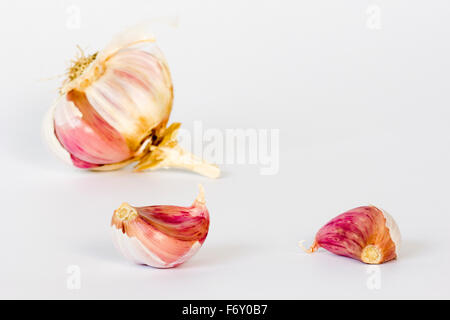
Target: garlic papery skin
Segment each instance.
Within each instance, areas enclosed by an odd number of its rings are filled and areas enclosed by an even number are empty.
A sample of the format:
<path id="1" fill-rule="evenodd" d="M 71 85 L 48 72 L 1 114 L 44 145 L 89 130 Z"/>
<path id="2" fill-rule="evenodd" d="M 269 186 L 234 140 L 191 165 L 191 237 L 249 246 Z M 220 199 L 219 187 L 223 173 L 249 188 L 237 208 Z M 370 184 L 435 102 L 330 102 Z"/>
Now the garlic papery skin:
<path id="1" fill-rule="evenodd" d="M 397 224 L 391 216 L 381 209 L 374 206 L 363 206 L 348 211 L 336 217 L 319 230 L 310 249 L 306 250 L 309 253 L 315 252 L 321 247 L 335 254 L 352 258 L 368 264 L 379 264 L 387 262 L 397 258 L 401 240 L 400 232 Z"/>
<path id="2" fill-rule="evenodd" d="M 103 51 L 87 56 L 83 53 L 70 67 L 67 79 L 60 90 L 60 96 L 56 101 L 44 123 L 45 136 L 49 144 L 56 154 L 65 159 L 69 158 L 72 164 L 78 168 L 94 170 L 116 170 L 136 161 L 140 170 L 174 166 L 180 167 L 216 178 L 220 173 L 217 167 L 200 160 L 193 169 L 191 161 L 193 155 L 183 158 L 186 153 L 175 141 L 164 148 L 175 148 L 174 152 L 160 153 L 159 157 L 166 155 L 174 158 L 161 163 L 163 159 L 158 160 L 158 166 L 147 156 L 155 150 L 164 138 L 164 132 L 169 132 L 166 127 L 171 113 L 173 101 L 173 85 L 167 62 L 155 42 L 153 35 L 138 28 L 116 36 Z M 147 161 L 141 162 L 145 156 Z M 197 170 L 200 166 L 205 169 Z"/>
<path id="3" fill-rule="evenodd" d="M 132 262 L 157 268 L 173 268 L 187 261 L 198 251 L 203 244 L 208 234 L 210 221 L 208 211 L 205 204 L 203 188 L 201 186 L 199 195 L 191 207 L 165 206 L 133 207 L 126 203 L 122 204 L 113 214 L 111 225 L 113 242 L 122 255 Z"/>

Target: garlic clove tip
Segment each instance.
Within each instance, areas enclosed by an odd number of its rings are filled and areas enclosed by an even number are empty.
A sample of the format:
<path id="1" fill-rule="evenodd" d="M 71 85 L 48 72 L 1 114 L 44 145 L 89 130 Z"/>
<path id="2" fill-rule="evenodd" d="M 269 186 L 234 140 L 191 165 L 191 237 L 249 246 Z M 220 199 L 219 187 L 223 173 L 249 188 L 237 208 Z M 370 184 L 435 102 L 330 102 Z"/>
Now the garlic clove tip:
<path id="1" fill-rule="evenodd" d="M 299 241 L 298 245 L 303 251 L 309 254 L 313 253 L 318 250 L 319 247 L 315 241 L 309 249 L 304 246 L 304 242 L 305 244 L 306 240 L 301 240 L 303 241 Z"/>
<path id="2" fill-rule="evenodd" d="M 198 203 L 204 205 L 206 204 L 205 195 L 205 190 L 202 184 L 200 184 L 198 185 L 199 189 L 199 193 L 195 201 L 195 203 Z"/>

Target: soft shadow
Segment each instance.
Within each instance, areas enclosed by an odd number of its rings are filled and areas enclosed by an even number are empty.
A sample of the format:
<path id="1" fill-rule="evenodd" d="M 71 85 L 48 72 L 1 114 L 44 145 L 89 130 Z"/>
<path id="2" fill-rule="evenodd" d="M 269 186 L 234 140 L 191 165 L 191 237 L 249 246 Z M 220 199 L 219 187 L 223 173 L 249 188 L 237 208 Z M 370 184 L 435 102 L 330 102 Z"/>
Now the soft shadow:
<path id="1" fill-rule="evenodd" d="M 239 259 L 240 257 L 247 256 L 255 252 L 256 248 L 251 246 L 245 245 L 233 245 L 224 244 L 220 245 L 209 245 L 200 249 L 198 253 L 192 258 L 193 259 L 180 267 L 187 268 L 195 268 L 204 266 L 208 266 L 225 265 L 231 261 Z"/>
<path id="2" fill-rule="evenodd" d="M 84 255 L 97 258 L 101 260 L 113 262 L 122 262 L 125 260 L 116 249 L 111 241 L 107 242 L 97 240 L 91 242 L 82 244 L 79 248 L 79 251 Z"/>
<path id="3" fill-rule="evenodd" d="M 248 256 L 256 251 L 256 247 L 241 245 L 232 245 L 222 244 L 224 245 L 208 246 L 202 247 L 190 260 L 180 266 L 179 268 L 195 268 L 207 266 L 225 265 L 230 262 L 244 256 Z M 97 241 L 87 242 L 82 244 L 74 250 L 87 256 L 106 261 L 117 263 L 124 263 L 124 259 L 111 242 L 96 240 Z"/>
<path id="4" fill-rule="evenodd" d="M 419 256 L 423 255 L 423 253 L 428 252 L 429 252 L 429 244 L 428 246 L 426 242 L 412 239 L 413 240 L 403 240 L 400 248 L 399 255 L 400 255 L 402 260 L 409 259 Z"/>
<path id="5" fill-rule="evenodd" d="M 158 172 L 162 173 L 167 172 L 177 173 L 183 175 L 187 177 L 202 177 L 202 176 L 195 172 L 186 169 L 178 168 L 172 168 L 173 167 L 166 169 L 167 168 L 162 168 L 155 171 L 153 172 Z M 221 173 L 218 179 L 222 179 L 231 177 L 231 173 L 229 171 L 225 171 L 219 166 L 220 170 L 221 168 Z M 154 171 L 144 171 L 144 173 L 151 173 Z M 204 177 L 205 179 L 209 179 L 210 178 Z"/>

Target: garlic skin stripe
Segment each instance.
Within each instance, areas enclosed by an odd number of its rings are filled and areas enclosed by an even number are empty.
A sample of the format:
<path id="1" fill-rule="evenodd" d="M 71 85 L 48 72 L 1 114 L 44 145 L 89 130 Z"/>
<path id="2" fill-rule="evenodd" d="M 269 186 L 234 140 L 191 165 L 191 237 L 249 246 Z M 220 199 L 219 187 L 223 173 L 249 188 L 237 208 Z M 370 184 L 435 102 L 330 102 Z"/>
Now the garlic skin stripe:
<path id="1" fill-rule="evenodd" d="M 167 62 L 162 53 L 156 45 L 154 37 L 143 28 L 135 28 L 116 36 L 104 50 L 87 56 L 82 52 L 69 69 L 65 80 L 60 90 L 60 96 L 50 110 L 44 122 L 44 135 L 51 149 L 62 159 L 79 168 L 97 171 L 117 170 L 137 161 L 136 171 L 175 167 L 190 170 L 216 179 L 220 174 L 220 169 L 186 152 L 177 144 L 176 133 L 180 126 L 177 122 L 171 127 L 167 127 L 173 104 L 173 85 Z"/>
<path id="2" fill-rule="evenodd" d="M 392 217 L 385 211 L 374 206 L 363 206 L 348 211 L 336 217 L 319 230 L 315 238 L 313 245 L 308 249 L 304 248 L 301 241 L 300 246 L 308 253 L 312 253 L 316 251 L 321 247 L 335 254 L 355 259 L 368 264 L 381 264 L 397 258 L 401 241 L 401 235 L 398 226 Z"/>
<path id="3" fill-rule="evenodd" d="M 201 247 L 206 239 L 209 229 L 210 220 L 208 211 L 205 204 L 204 191 L 200 185 L 200 192 L 192 207 L 164 206 L 133 207 L 126 203 L 122 204 L 113 214 L 111 225 L 113 242 L 122 255 L 132 262 L 157 268 L 173 268 L 189 260 Z"/>

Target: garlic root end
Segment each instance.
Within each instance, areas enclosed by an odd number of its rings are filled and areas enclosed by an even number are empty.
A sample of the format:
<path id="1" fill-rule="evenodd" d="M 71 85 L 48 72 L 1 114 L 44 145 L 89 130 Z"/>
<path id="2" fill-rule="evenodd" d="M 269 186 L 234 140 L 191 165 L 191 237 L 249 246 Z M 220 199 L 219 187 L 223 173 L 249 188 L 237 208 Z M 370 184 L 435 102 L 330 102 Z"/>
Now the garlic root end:
<path id="1" fill-rule="evenodd" d="M 380 264 L 383 258 L 383 256 L 382 252 L 378 246 L 372 245 L 367 245 L 363 250 L 361 254 L 361 259 L 364 263 L 369 264 Z"/>
<path id="2" fill-rule="evenodd" d="M 114 213 L 117 218 L 121 221 L 128 221 L 133 219 L 137 217 L 138 215 L 137 211 L 127 203 L 123 203 Z"/>

